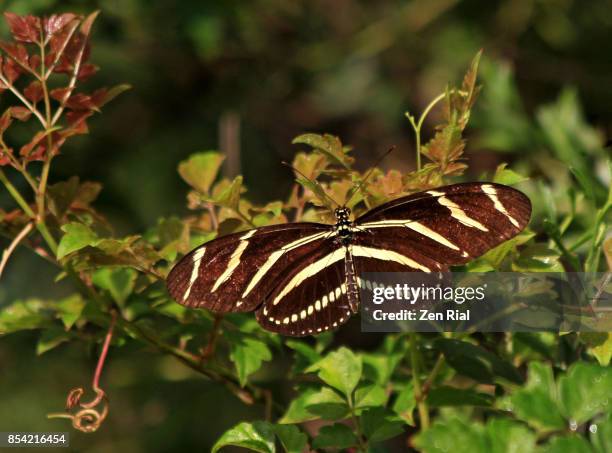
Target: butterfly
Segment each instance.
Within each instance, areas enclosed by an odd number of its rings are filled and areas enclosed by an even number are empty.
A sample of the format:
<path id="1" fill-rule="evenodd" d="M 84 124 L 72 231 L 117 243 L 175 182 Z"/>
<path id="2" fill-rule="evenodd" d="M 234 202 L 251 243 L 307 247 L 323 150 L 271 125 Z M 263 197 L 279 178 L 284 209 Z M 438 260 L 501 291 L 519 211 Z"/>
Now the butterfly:
<path id="1" fill-rule="evenodd" d="M 371 272 L 445 272 L 452 265 L 464 264 L 515 236 L 527 226 L 531 213 L 531 203 L 523 193 L 510 187 L 494 183 L 471 182 L 450 185 L 402 197 L 378 206 L 352 221 L 347 206 L 335 209 L 336 224 L 300 222 L 266 226 L 217 238 L 196 248 L 182 258 L 168 274 L 167 285 L 170 295 L 182 305 L 193 308 L 205 308 L 215 312 L 255 312 L 258 322 L 267 330 L 290 336 L 313 335 L 339 327 L 358 311 L 360 300 L 359 288 L 365 284 L 360 275 Z"/>

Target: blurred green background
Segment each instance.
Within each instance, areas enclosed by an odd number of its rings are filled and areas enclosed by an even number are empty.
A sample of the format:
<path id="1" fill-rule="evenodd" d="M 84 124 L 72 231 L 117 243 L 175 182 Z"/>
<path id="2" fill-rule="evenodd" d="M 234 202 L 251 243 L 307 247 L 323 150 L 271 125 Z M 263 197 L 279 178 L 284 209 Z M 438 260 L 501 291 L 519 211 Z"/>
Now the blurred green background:
<path id="1" fill-rule="evenodd" d="M 403 112 L 417 113 L 451 81 L 458 81 L 479 48 L 485 51 L 480 80 L 484 87 L 468 130 L 469 176 L 478 177 L 504 160 L 533 175 L 550 176 L 549 157 L 568 160 L 567 147 L 579 148 L 579 155 L 602 154 L 601 140 L 612 132 L 612 1 L 544 0 L 472 1 L 444 0 L 385 1 L 327 0 L 306 1 L 256 0 L 248 2 L 111 0 L 81 1 L 30 0 L 1 2 L 1 9 L 18 13 L 46 14 L 69 11 L 87 13 L 99 8 L 102 12 L 94 27 L 92 61 L 102 68 L 92 81 L 96 86 L 129 83 L 134 88 L 105 107 L 103 114 L 90 120 L 91 134 L 71 140 L 54 163 L 52 183 L 76 174 L 105 184 L 97 207 L 122 234 L 142 232 L 160 217 L 185 214 L 186 187 L 176 172 L 178 162 L 197 150 L 222 149 L 232 155 L 224 171 L 229 174 L 243 173 L 251 200 L 262 202 L 287 197 L 292 175 L 279 162 L 290 159 L 295 151 L 291 138 L 305 131 L 333 133 L 354 146 L 360 168 L 365 168 L 393 144 L 399 148 L 381 166 L 403 170 L 414 168 L 414 136 Z M 248 407 L 171 360 L 123 347 L 112 351 L 102 380 L 111 397 L 111 415 L 99 433 L 88 436 L 72 431 L 74 450 L 147 452 L 192 449 L 205 451 L 223 431 L 239 420 L 261 415 L 261 407 Z M 35 358 L 36 334 L 19 334 L 0 341 L 0 431 L 69 430 L 68 422 L 45 420 L 45 413 L 61 410 L 68 388 L 89 383 L 95 363 L 95 351 L 72 343 Z M 60 295 L 66 289 L 53 283 L 55 270 L 23 249 L 14 255 L 0 284 L 0 306 L 18 297 Z M 13 208 L 7 194 L 0 193 L 0 208 Z M 433 112 L 425 133 L 427 137 L 440 112 Z M 0 33 L 7 38 L 6 26 L 2 24 Z"/>

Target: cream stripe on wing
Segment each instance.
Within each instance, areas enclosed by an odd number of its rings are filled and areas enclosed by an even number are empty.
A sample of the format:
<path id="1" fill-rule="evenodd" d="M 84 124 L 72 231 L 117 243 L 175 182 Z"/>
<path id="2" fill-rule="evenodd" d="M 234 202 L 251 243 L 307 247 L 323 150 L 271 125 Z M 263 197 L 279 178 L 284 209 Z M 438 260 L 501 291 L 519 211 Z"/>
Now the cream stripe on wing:
<path id="1" fill-rule="evenodd" d="M 424 225 L 416 221 L 409 220 L 404 222 L 400 221 L 381 221 L 361 224 L 360 227 L 373 228 L 396 227 L 405 227 L 413 230 L 445 246 L 454 250 L 461 250 L 458 246 L 454 244 L 438 233 Z"/>
<path id="2" fill-rule="evenodd" d="M 310 264 L 304 268 L 293 277 L 276 297 L 273 302 L 275 306 L 282 298 L 308 278 L 313 276 L 333 264 L 343 259 L 344 259 L 346 251 L 344 247 L 337 249 L 328 255 Z"/>
<path id="3" fill-rule="evenodd" d="M 431 272 L 431 270 L 408 257 L 397 252 L 385 249 L 352 245 L 350 249 L 353 256 L 358 256 L 396 262 L 410 267 L 414 269 L 418 269 L 424 272 Z"/>
<path id="4" fill-rule="evenodd" d="M 291 243 L 287 244 L 280 249 L 272 253 L 265 262 L 258 270 L 249 283 L 242 295 L 244 299 L 256 286 L 275 263 L 287 252 L 318 239 L 322 238 L 331 233 L 327 232 L 318 233 L 299 239 Z"/>
<path id="5" fill-rule="evenodd" d="M 451 212 L 451 216 L 456 219 L 463 224 L 467 226 L 473 227 L 485 232 L 489 231 L 486 227 L 476 220 L 471 218 L 455 203 L 451 200 L 445 197 L 443 192 L 442 192 L 432 190 L 425 192 L 431 195 L 437 197 L 437 202 L 441 205 L 447 207 Z"/>
<path id="6" fill-rule="evenodd" d="M 491 185 L 486 184 L 481 186 L 483 191 L 491 200 L 494 204 L 495 209 L 504 214 L 515 227 L 520 228 L 520 226 L 517 220 L 511 216 L 498 198 L 496 189 Z"/>
<path id="7" fill-rule="evenodd" d="M 244 235 L 240 237 L 240 241 L 239 244 L 232 254 L 228 263 L 226 270 L 219 276 L 211 290 L 211 292 L 215 292 L 223 282 L 224 282 L 229 278 L 240 263 L 241 257 L 243 253 L 249 245 L 248 239 L 255 234 L 256 230 L 254 229 Z"/>
<path id="8" fill-rule="evenodd" d="M 196 251 L 193 256 L 193 266 L 188 286 L 183 296 L 183 301 L 186 301 L 190 294 L 192 287 L 198 276 L 201 262 L 207 248 L 203 247 Z"/>

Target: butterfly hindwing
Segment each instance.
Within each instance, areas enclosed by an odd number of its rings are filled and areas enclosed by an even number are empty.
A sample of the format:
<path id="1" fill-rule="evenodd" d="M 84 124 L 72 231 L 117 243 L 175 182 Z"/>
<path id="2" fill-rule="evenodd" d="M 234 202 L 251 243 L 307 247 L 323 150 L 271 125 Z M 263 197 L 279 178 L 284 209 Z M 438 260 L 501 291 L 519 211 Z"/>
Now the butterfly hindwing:
<path id="1" fill-rule="evenodd" d="M 189 307 L 206 308 L 218 312 L 251 311 L 261 304 L 267 294 L 272 291 L 286 271 L 296 260 L 318 248 L 320 242 L 331 233 L 332 226 L 313 223 L 293 223 L 289 224 L 268 226 L 222 237 L 206 243 L 190 252 L 172 270 L 167 279 L 169 292 L 178 302 Z"/>
<path id="2" fill-rule="evenodd" d="M 346 322 L 351 315 L 345 269 L 347 249 L 337 241 L 331 239 L 320 245 L 320 249 L 308 255 L 289 269 L 287 275 L 267 298 L 256 314 L 258 321 L 265 329 L 286 335 L 299 336 L 314 334 L 333 329 Z"/>

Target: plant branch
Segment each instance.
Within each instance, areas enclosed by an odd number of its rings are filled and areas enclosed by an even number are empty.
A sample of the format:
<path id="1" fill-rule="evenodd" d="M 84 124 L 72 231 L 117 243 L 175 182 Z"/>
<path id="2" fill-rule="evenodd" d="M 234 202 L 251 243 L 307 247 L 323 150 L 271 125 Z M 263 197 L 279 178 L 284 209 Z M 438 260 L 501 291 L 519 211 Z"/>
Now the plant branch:
<path id="1" fill-rule="evenodd" d="M 10 194 L 17 203 L 26 214 L 33 219 L 37 217 L 34 212 L 25 200 L 20 193 L 8 179 L 4 172 L 0 167 L 0 180 Z"/>
<path id="2" fill-rule="evenodd" d="M 55 56 L 54 60 L 49 66 L 44 73 L 44 79 L 48 79 L 63 54 L 75 31 L 79 24 L 79 20 L 75 20 L 66 38 L 60 47 L 58 51 Z"/>
<path id="3" fill-rule="evenodd" d="M 1 278 L 5 267 L 7 263 L 9 258 L 15 250 L 19 244 L 31 231 L 33 227 L 33 222 L 28 222 L 22 230 L 18 233 L 10 244 L 5 250 L 2 255 L 2 258 L 0 262 L 0 278 Z"/>
<path id="4" fill-rule="evenodd" d="M 437 375 L 440 371 L 445 361 L 445 358 L 443 354 L 439 354 L 439 355 L 435 364 L 427 378 L 424 382 L 420 394 L 420 399 L 416 402 L 424 401 Z"/>
<path id="5" fill-rule="evenodd" d="M 61 116 L 65 108 L 67 102 L 70 97 L 71 96 L 76 84 L 81 66 L 88 39 L 86 35 L 83 40 L 83 43 L 75 60 L 73 72 L 67 88 L 65 93 L 60 102 L 60 105 L 55 113 L 52 118 L 50 126 L 54 126 L 57 122 Z"/>

